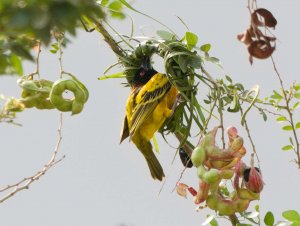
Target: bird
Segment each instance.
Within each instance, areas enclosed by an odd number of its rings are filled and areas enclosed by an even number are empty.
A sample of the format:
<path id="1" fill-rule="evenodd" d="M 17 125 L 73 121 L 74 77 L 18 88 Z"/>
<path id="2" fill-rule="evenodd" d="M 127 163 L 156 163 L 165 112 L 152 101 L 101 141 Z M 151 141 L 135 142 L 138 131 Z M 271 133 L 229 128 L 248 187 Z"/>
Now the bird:
<path id="1" fill-rule="evenodd" d="M 178 91 L 175 86 L 172 85 L 166 75 L 158 72 L 148 65 L 140 68 L 134 76 L 131 86 L 131 92 L 126 103 L 126 114 L 124 118 L 123 126 L 121 132 L 121 138 L 120 143 L 128 137 L 142 153 L 147 162 L 152 178 L 161 181 L 165 176 L 163 169 L 155 155 L 150 141 L 156 131 L 158 131 L 163 124 L 172 114 L 175 108 Z"/>

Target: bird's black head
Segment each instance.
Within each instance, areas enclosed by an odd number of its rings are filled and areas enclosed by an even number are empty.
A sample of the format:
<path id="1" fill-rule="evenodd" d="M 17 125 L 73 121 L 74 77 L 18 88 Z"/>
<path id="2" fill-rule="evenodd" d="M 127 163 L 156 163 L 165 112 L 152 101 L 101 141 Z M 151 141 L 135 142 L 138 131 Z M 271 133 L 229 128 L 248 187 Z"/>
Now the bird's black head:
<path id="1" fill-rule="evenodd" d="M 151 66 L 151 61 L 150 57 L 146 57 L 140 68 L 139 68 L 135 74 L 133 79 L 132 82 L 134 86 L 138 86 L 145 85 L 152 77 L 154 75 L 158 72 L 152 68 L 154 67 Z"/>
<path id="2" fill-rule="evenodd" d="M 140 68 L 137 72 L 135 76 L 134 75 L 133 84 L 137 86 L 138 86 L 146 84 L 152 77 L 154 75 L 158 72 L 153 69 L 150 69 Z"/>

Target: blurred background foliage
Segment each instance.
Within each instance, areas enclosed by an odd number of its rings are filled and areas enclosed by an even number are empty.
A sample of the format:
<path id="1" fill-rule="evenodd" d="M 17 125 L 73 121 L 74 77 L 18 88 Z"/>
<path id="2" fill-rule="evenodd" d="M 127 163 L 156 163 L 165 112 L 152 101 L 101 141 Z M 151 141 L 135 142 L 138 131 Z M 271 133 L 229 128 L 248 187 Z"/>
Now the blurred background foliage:
<path id="1" fill-rule="evenodd" d="M 81 21 L 82 16 L 89 18 L 104 19 L 105 15 L 100 2 L 93 0 L 0 0 L 0 74 L 17 74 L 22 75 L 22 60 L 33 60 L 30 50 L 40 42 L 45 45 L 49 45 L 56 32 L 65 32 L 75 37 L 77 28 L 83 28 Z M 107 8 L 111 7 L 114 10 L 120 11 L 121 9 L 120 5 L 109 1 L 103 1 L 103 5 Z M 119 18 L 123 18 L 124 14 L 114 12 L 112 16 Z"/>

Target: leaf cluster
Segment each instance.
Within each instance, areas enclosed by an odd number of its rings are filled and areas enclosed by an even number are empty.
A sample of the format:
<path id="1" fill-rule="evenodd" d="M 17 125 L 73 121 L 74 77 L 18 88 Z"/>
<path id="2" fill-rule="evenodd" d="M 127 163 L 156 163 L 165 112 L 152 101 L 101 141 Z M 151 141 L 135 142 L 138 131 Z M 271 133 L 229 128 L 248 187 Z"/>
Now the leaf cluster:
<path id="1" fill-rule="evenodd" d="M 76 29 L 81 26 L 80 21 L 81 16 L 100 18 L 104 18 L 106 16 L 100 6 L 93 0 L 62 0 L 58 1 L 48 0 L 2 0 L 0 3 L 0 74 L 22 74 L 22 70 L 21 63 L 22 59 L 33 60 L 30 51 L 32 47 L 36 45 L 37 40 L 47 45 L 50 43 L 50 39 L 55 35 L 56 31 L 68 33 L 72 35 L 76 35 Z"/>

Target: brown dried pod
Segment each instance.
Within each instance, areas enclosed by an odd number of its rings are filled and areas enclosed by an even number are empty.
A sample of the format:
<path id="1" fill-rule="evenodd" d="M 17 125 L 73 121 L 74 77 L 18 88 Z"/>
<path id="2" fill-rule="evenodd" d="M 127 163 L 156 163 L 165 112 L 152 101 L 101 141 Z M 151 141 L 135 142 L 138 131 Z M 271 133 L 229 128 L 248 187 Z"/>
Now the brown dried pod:
<path id="1" fill-rule="evenodd" d="M 256 25 L 259 26 L 264 26 L 264 25 L 268 27 L 273 27 L 274 29 L 277 24 L 277 20 L 276 19 L 271 12 L 264 8 L 258 8 L 260 9 L 256 9 L 252 14 L 256 14 L 257 15 L 257 14 L 263 17 L 264 18 L 264 22 L 263 25 Z M 257 17 L 259 16 L 255 16 Z"/>
<path id="2" fill-rule="evenodd" d="M 252 44 L 248 46 L 248 51 L 250 54 L 252 56 L 259 59 L 265 59 L 271 56 L 273 52 L 275 49 L 275 47 L 272 47 L 270 43 L 266 41 L 262 40 L 258 40 L 251 43 Z"/>

